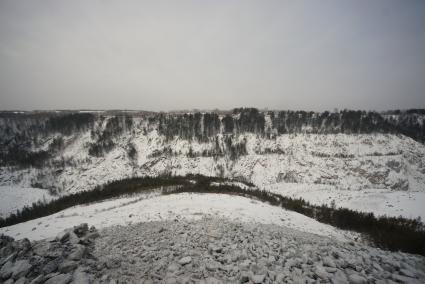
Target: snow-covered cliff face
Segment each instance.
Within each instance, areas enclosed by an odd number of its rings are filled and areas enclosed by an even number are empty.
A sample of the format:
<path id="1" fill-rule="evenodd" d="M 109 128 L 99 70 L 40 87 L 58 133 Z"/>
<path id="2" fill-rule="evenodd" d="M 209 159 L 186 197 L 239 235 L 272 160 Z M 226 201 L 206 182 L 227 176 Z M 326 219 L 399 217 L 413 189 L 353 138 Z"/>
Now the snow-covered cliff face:
<path id="1" fill-rule="evenodd" d="M 29 113 L 19 114 L 3 113 L 0 117 L 0 185 L 14 185 L 50 188 L 65 193 L 89 189 L 108 181 L 133 176 L 170 174 L 179 175 L 190 173 L 238 178 L 250 181 L 261 187 L 276 183 L 300 183 L 329 185 L 336 188 L 357 190 L 368 188 L 395 190 L 425 190 L 425 147 L 420 138 L 423 131 L 423 115 L 406 126 L 406 119 L 398 119 L 402 114 L 385 114 L 357 112 L 325 113 L 285 112 L 261 112 L 249 110 L 236 110 L 232 113 L 182 114 L 147 113 Z"/>

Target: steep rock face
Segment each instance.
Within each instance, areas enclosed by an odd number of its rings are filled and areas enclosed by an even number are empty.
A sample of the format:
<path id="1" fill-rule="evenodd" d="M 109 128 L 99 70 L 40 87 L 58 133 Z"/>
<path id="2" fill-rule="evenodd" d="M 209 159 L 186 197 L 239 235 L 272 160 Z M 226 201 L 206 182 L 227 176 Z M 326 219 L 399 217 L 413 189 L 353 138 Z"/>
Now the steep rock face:
<path id="1" fill-rule="evenodd" d="M 1 113 L 0 118 L 0 185 L 15 185 L 41 187 L 64 193 L 89 189 L 111 180 L 132 176 L 157 175 L 165 174 L 182 175 L 189 173 L 239 178 L 253 182 L 259 186 L 280 182 L 325 184 L 347 189 L 382 188 L 393 190 L 422 190 L 425 180 L 425 146 L 420 142 L 423 129 L 423 115 L 418 111 L 413 114 L 392 112 L 386 114 L 346 111 L 337 113 L 289 112 L 260 112 L 255 109 L 236 109 L 230 113 L 131 113 L 115 112 L 93 113 L 29 113 L 19 114 Z"/>

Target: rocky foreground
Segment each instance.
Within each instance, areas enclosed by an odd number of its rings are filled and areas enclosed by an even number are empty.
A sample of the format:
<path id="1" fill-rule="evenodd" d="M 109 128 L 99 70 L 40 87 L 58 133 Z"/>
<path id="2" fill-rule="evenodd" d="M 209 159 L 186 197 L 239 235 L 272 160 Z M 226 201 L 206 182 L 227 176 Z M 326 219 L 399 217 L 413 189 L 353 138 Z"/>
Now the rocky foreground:
<path id="1" fill-rule="evenodd" d="M 84 224 L 62 232 L 55 238 L 32 242 L 25 239 L 16 241 L 6 236 L 0 237 L 0 283 L 181 283 L 360 283 L 425 283 L 425 257 L 385 251 L 356 243 L 343 243 L 331 239 L 272 225 L 251 224 L 231 222 L 227 220 L 205 218 L 198 221 L 179 220 L 158 222 L 141 223 L 133 225 L 109 227 L 99 232 L 94 228 Z"/>

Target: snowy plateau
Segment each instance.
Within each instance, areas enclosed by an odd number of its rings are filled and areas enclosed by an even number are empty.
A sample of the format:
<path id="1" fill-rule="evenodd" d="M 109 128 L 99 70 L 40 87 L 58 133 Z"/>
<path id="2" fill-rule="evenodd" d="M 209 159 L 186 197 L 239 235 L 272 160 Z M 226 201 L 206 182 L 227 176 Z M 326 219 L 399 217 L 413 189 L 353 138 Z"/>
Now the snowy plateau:
<path id="1" fill-rule="evenodd" d="M 187 112 L 167 113 L 116 111 L 77 112 L 73 111 L 0 113 L 0 217 L 5 219 L 33 202 L 46 203 L 74 194 L 93 190 L 112 181 L 141 177 L 186 176 L 190 174 L 222 178 L 233 186 L 259 190 L 285 197 L 301 198 L 314 206 L 326 205 L 332 208 L 344 208 L 383 216 L 425 219 L 425 132 L 423 111 L 361 112 L 342 111 L 337 113 L 281 112 L 236 109 L 228 112 Z M 86 204 L 76 205 L 49 215 L 0 228 L 0 283 L 282 283 L 425 283 L 425 256 L 379 248 L 359 232 L 338 228 L 305 215 L 245 196 L 224 194 L 187 192 L 163 195 L 158 188 L 147 192 L 120 196 Z"/>

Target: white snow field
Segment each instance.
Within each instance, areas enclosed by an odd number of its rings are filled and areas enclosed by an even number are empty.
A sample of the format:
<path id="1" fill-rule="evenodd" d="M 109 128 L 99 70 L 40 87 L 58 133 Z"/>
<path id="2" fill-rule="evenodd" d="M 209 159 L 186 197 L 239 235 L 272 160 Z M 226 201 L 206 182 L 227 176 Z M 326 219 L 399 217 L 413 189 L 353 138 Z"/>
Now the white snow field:
<path id="1" fill-rule="evenodd" d="M 333 202 L 337 208 L 341 207 L 364 212 L 371 212 L 378 216 L 392 216 L 396 217 L 401 216 L 407 218 L 415 218 L 419 217 L 425 221 L 425 192 L 411 191 L 390 191 L 382 189 L 346 190 L 337 189 L 333 186 L 325 185 L 288 183 L 279 183 L 270 185 L 264 187 L 265 190 L 285 196 L 295 198 L 301 198 L 313 204 L 318 205 L 324 204 L 331 206 Z"/>
<path id="2" fill-rule="evenodd" d="M 191 173 L 209 176 L 222 176 L 230 178 L 242 178 L 252 182 L 261 188 L 265 186 L 281 182 L 332 185 L 337 189 L 348 189 L 352 190 L 373 189 L 425 191 L 425 145 L 405 136 L 386 134 L 363 134 L 359 135 L 335 134 L 285 134 L 272 139 L 266 139 L 253 134 L 241 134 L 235 139 L 246 141 L 247 154 L 233 160 L 226 156 L 208 157 L 201 155 L 203 151 L 214 149 L 217 145 L 224 147 L 224 135 L 217 135 L 218 144 L 213 141 L 203 143 L 176 138 L 169 142 L 155 130 L 144 132 L 145 122 L 134 119 L 134 129 L 114 139 L 116 147 L 102 157 L 89 156 L 87 145 L 94 142 L 90 135 L 90 131 L 64 137 L 65 149 L 59 153 L 57 159 L 69 160 L 71 165 L 60 169 L 53 167 L 19 169 L 0 166 L 0 185 L 19 185 L 26 188 L 36 181 L 46 187 L 56 187 L 67 193 L 90 189 L 109 181 L 134 176 L 157 176 L 163 174 L 185 175 Z M 137 150 L 136 160 L 129 160 L 126 150 L 130 142 Z M 165 149 L 171 149 L 173 155 L 159 154 Z M 194 157 L 186 156 L 191 151 L 198 156 Z M 48 138 L 45 147 L 53 140 Z"/>
<path id="3" fill-rule="evenodd" d="M 72 165 L 59 169 L 52 167 L 17 169 L 0 166 L 0 185 L 28 187 L 35 182 L 40 183 L 45 187 L 58 187 L 65 194 L 91 189 L 98 185 L 114 180 L 137 176 L 157 176 L 162 174 L 185 175 L 191 173 L 232 178 L 241 178 L 252 182 L 261 189 L 277 191 L 284 195 L 301 197 L 315 204 L 327 203 L 335 199 L 336 206 L 395 216 L 416 217 L 421 216 L 424 220 L 425 160 L 425 145 L 405 136 L 386 134 L 355 135 L 337 134 L 318 135 L 314 134 L 281 135 L 274 139 L 265 139 L 252 134 L 243 134 L 238 138 L 247 140 L 247 154 L 233 161 L 226 157 L 186 157 L 191 148 L 194 154 L 215 147 L 213 142 L 203 143 L 176 138 L 169 142 L 155 130 L 144 132 L 145 121 L 134 118 L 134 131 L 126 133 L 116 138 L 116 147 L 101 158 L 88 155 L 87 144 L 93 142 L 90 133 L 86 132 L 73 136 L 64 137 L 66 147 L 57 159 L 71 159 Z M 133 162 L 127 157 L 126 148 L 129 143 L 134 144 L 137 150 L 137 157 Z M 167 148 L 173 149 L 173 156 L 152 156 L 152 154 Z M 279 154 L 267 153 L 266 149 L 278 150 Z M 223 136 L 217 135 L 220 146 L 223 142 Z"/>
<path id="4" fill-rule="evenodd" d="M 16 186 L 0 186 L 0 218 L 4 218 L 15 212 L 19 209 L 21 209 L 25 206 L 31 206 L 33 203 L 38 201 L 47 202 L 55 198 L 48 191 L 44 189 L 34 188 L 24 188 Z"/>
<path id="5" fill-rule="evenodd" d="M 181 194 L 163 195 L 152 194 L 146 196 L 144 194 L 105 201 L 88 205 L 75 206 L 52 215 L 12 226 L 1 228 L 0 233 L 9 235 L 17 239 L 26 238 L 33 240 L 37 240 L 56 236 L 60 232 L 69 227 L 83 223 L 87 223 L 99 229 L 115 225 L 127 225 L 132 223 L 181 219 L 200 219 L 206 216 L 219 218 L 221 217 L 235 221 L 251 223 L 274 224 L 298 230 L 323 236 L 328 236 L 340 240 L 351 240 L 359 235 L 354 233 L 340 230 L 295 212 L 286 210 L 244 197 L 219 194 L 205 194 L 179 193 Z"/>

